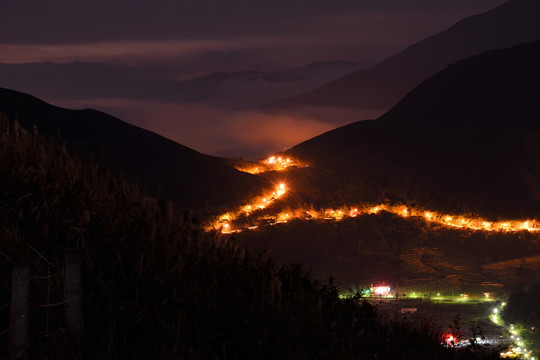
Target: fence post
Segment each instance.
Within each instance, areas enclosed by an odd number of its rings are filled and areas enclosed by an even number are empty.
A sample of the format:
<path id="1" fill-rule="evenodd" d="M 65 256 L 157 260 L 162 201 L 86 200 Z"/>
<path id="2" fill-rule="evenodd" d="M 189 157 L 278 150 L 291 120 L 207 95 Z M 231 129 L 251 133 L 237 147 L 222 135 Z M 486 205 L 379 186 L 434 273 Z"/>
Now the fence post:
<path id="1" fill-rule="evenodd" d="M 81 331 L 83 328 L 82 303 L 81 271 L 81 253 L 80 249 L 74 248 L 64 249 L 65 263 L 65 280 L 66 292 L 65 296 L 66 308 L 66 320 L 69 327 L 75 331 Z"/>
<path id="2" fill-rule="evenodd" d="M 10 359 L 16 359 L 18 360 L 27 359 L 28 351 L 29 315 L 28 311 L 29 301 L 30 269 L 30 265 L 20 264 L 13 265 L 12 280 L 11 310 L 10 317 L 9 340 L 9 353 Z"/>

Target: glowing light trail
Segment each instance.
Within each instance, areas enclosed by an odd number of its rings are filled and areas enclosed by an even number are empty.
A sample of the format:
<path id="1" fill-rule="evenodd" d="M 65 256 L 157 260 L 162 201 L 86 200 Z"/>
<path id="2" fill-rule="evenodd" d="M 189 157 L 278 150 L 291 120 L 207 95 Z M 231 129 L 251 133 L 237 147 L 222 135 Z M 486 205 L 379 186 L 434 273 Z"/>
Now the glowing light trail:
<path id="1" fill-rule="evenodd" d="M 284 223 L 295 219 L 308 220 L 340 221 L 346 218 L 362 215 L 375 214 L 385 211 L 404 218 L 414 217 L 421 218 L 430 223 L 437 223 L 442 225 L 461 229 L 478 230 L 494 232 L 513 232 L 524 231 L 535 232 L 540 231 L 540 223 L 536 220 L 491 222 L 479 217 L 451 216 L 446 214 L 441 214 L 434 211 L 427 211 L 420 209 L 409 208 L 402 205 L 390 205 L 381 204 L 374 206 L 361 206 L 337 208 L 330 208 L 318 211 L 313 209 L 293 209 L 283 212 L 278 213 L 272 217 L 276 219 L 275 223 Z M 286 194 L 286 189 L 278 186 L 270 198 L 262 198 L 254 201 L 253 205 L 244 206 L 240 212 L 233 216 L 229 213 L 220 217 L 219 223 L 226 221 L 233 221 L 241 214 L 248 216 L 255 215 L 254 212 L 258 209 L 264 209 L 270 206 L 270 203 Z"/>
<path id="2" fill-rule="evenodd" d="M 289 190 L 285 183 L 279 183 L 274 189 L 256 197 L 247 204 L 234 211 L 228 212 L 222 215 L 212 224 L 207 226 L 207 230 L 218 230 L 225 234 L 229 233 L 240 232 L 246 229 L 254 230 L 267 225 L 274 225 L 280 223 L 285 223 L 295 219 L 306 220 L 340 221 L 346 218 L 360 215 L 377 214 L 383 211 L 405 218 L 412 217 L 421 218 L 430 223 L 436 223 L 446 226 L 462 229 L 510 232 L 526 231 L 533 232 L 540 231 L 540 222 L 532 219 L 522 220 L 510 220 L 494 222 L 478 217 L 459 215 L 444 214 L 431 210 L 409 207 L 405 205 L 390 205 L 386 204 L 347 206 L 339 208 L 329 208 L 319 211 L 312 209 L 289 209 L 264 218 L 257 217 L 262 210 L 269 209 L 274 202 L 287 194 Z M 283 171 L 292 166 L 309 166 L 289 157 L 272 156 L 255 166 L 241 171 L 260 173 L 266 171 Z M 245 219 L 252 219 L 250 224 L 234 226 L 234 222 L 240 218 Z"/>
<path id="3" fill-rule="evenodd" d="M 308 220 L 340 221 L 346 218 L 362 215 L 375 214 L 385 211 L 404 218 L 414 217 L 421 218 L 430 223 L 437 223 L 442 225 L 461 229 L 478 230 L 494 232 L 511 232 L 526 231 L 533 232 L 540 231 L 540 223 L 534 220 L 490 222 L 480 217 L 451 216 L 446 214 L 441 214 L 434 211 L 428 211 L 406 207 L 403 205 L 390 205 L 381 204 L 374 206 L 361 206 L 337 208 L 329 208 L 319 211 L 312 209 L 297 209 L 280 212 L 273 216 L 276 220 L 275 223 L 284 223 L 295 219 Z M 219 223 L 226 221 L 233 221 L 241 214 L 248 216 L 255 215 L 256 209 L 264 209 L 270 206 L 271 202 L 283 196 L 286 192 L 286 189 L 283 183 L 275 189 L 270 198 L 255 199 L 252 205 L 244 206 L 241 211 L 233 215 L 229 213 L 220 217 Z"/>
<path id="4" fill-rule="evenodd" d="M 275 201 L 283 196 L 287 193 L 287 187 L 285 183 L 280 183 L 275 187 L 273 191 L 269 191 L 262 195 L 255 198 L 248 204 L 241 206 L 239 210 L 228 212 L 219 216 L 217 220 L 211 225 L 206 227 L 206 231 L 215 230 L 219 230 L 225 234 L 243 231 L 243 229 L 233 229 L 232 223 L 241 216 L 248 217 L 253 213 L 259 210 L 265 209 Z M 259 227 L 259 225 L 246 226 L 249 229 L 255 229 Z"/>
<path id="5" fill-rule="evenodd" d="M 270 171 L 281 171 L 285 170 L 289 168 L 298 167 L 306 167 L 310 165 L 299 161 L 295 159 L 290 157 L 280 156 L 275 155 L 269 157 L 265 160 L 247 165 L 240 165 L 236 166 L 237 170 L 254 174 L 258 174 Z"/>

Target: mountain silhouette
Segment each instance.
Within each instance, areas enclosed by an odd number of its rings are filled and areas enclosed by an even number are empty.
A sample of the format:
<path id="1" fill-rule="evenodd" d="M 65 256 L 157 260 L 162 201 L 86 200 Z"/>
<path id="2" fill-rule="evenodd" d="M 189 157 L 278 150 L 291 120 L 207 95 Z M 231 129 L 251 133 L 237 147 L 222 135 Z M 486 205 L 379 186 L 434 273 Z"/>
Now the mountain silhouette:
<path id="1" fill-rule="evenodd" d="M 336 78 L 367 67 L 366 64 L 336 60 L 311 63 L 304 66 L 282 69 L 278 71 L 266 71 L 219 72 L 184 80 L 175 79 L 181 76 L 181 69 L 171 66 L 148 65 L 140 67 L 114 64 L 85 62 L 57 63 L 47 62 L 16 64 L 0 63 L 0 76 L 3 86 L 57 101 L 64 100 L 119 98 L 141 101 L 175 102 L 185 104 L 202 103 L 227 108 L 251 108 L 287 96 L 297 95 Z"/>
<path id="2" fill-rule="evenodd" d="M 414 44 L 397 54 L 383 61 L 374 67 L 347 75 L 321 86 L 309 92 L 274 102 L 264 108 L 274 110 L 309 106 L 349 107 L 367 110 L 372 109 L 387 110 L 422 81 L 456 61 L 480 54 L 485 51 L 508 47 L 516 44 L 540 40 L 540 2 L 533 0 L 512 0 L 488 12 L 466 18 L 444 31 Z"/>
<path id="3" fill-rule="evenodd" d="M 287 153 L 313 163 L 297 180 L 307 192 L 304 196 L 326 197 L 337 203 L 396 201 L 417 204 L 429 208 L 461 213 L 467 211 L 489 217 L 521 218 L 540 215 L 540 75 L 540 42 L 532 42 L 505 49 L 490 51 L 459 62 L 438 73 L 418 86 L 389 111 L 377 120 L 359 121 L 313 138 L 290 149 Z"/>
<path id="4" fill-rule="evenodd" d="M 69 110 L 53 106 L 26 94 L 7 89 L 0 89 L 0 114 L 6 115 L 10 120 L 19 122 L 24 128 L 31 129 L 35 126 L 41 134 L 66 144 L 69 149 L 97 158 L 129 179 L 137 182 L 151 195 L 171 201 L 181 209 L 200 210 L 231 205 L 239 201 L 247 194 L 269 185 L 264 179 L 238 171 L 226 165 L 225 159 L 205 155 L 154 133 L 129 124 L 105 113 L 90 109 L 80 110 Z"/>

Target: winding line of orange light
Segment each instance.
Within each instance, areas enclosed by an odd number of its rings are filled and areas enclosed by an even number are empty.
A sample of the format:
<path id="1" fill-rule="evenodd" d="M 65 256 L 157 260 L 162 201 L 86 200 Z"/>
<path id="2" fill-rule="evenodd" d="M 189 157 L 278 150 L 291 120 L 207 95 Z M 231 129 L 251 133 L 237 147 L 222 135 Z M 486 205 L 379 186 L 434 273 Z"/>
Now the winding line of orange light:
<path id="1" fill-rule="evenodd" d="M 282 171 L 287 169 L 291 167 L 307 167 L 308 164 L 299 161 L 291 157 L 280 156 L 271 156 L 266 159 L 259 162 L 251 166 L 237 166 L 236 168 L 237 170 L 253 174 L 258 174 L 270 171 Z"/>
<path id="2" fill-rule="evenodd" d="M 449 215 L 423 209 L 417 209 L 401 205 L 393 205 L 381 204 L 374 206 L 367 206 L 347 207 L 318 211 L 311 209 L 298 209 L 274 214 L 275 221 L 269 224 L 284 223 L 294 219 L 309 220 L 316 219 L 338 221 L 348 217 L 355 217 L 362 214 L 375 214 L 384 211 L 403 217 L 422 217 L 426 222 L 438 223 L 446 226 L 464 229 L 491 231 L 505 231 L 509 232 L 526 231 L 533 232 L 540 231 L 540 222 L 530 219 L 518 221 L 514 220 L 492 222 L 479 217 L 468 217 L 460 215 Z M 255 198 L 247 204 L 232 212 L 228 212 L 220 216 L 216 222 L 209 226 L 208 230 L 220 230 L 223 234 L 239 232 L 245 229 L 233 229 L 232 223 L 241 216 L 249 217 L 259 210 L 265 209 L 288 192 L 287 186 L 283 183 L 277 185 L 274 190 Z M 286 170 L 290 166 L 304 165 L 294 159 L 276 156 L 271 156 L 261 163 L 260 168 L 265 171 L 273 170 L 278 171 Z M 259 225 L 246 227 L 248 229 L 255 229 L 261 226 L 261 222 Z M 244 169 L 243 171 L 255 173 L 251 171 Z M 254 167 L 253 171 L 260 167 Z"/>

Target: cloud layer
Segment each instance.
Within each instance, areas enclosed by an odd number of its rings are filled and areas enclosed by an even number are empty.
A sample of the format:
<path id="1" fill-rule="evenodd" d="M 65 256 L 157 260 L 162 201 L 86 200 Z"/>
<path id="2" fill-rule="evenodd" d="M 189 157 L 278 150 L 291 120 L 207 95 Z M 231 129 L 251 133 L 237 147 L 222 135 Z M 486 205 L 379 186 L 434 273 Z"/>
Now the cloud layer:
<path id="1" fill-rule="evenodd" d="M 495 7 L 506 0 L 457 0 L 444 2 L 429 0 L 344 0 L 340 1 L 318 0 L 134 0 L 130 1 L 0 0 L 0 86 L 30 93 L 56 104 L 74 108 L 93 107 L 120 117 L 124 120 L 151 130 L 200 151 L 217 155 L 257 158 L 289 146 L 351 121 L 374 117 L 374 113 L 358 114 L 313 112 L 286 116 L 265 114 L 255 110 L 258 100 L 272 101 L 272 96 L 291 95 L 303 86 L 317 86 L 303 78 L 305 74 L 291 77 L 289 91 L 257 79 L 251 92 L 245 82 L 216 82 L 221 88 L 212 89 L 205 78 L 179 84 L 179 81 L 217 72 L 267 71 L 300 66 L 314 61 L 343 59 L 362 64 L 377 62 L 414 42 L 444 29 L 463 17 Z M 237 106 L 243 100 L 245 106 Z"/>
<path id="2" fill-rule="evenodd" d="M 94 99 L 56 102 L 56 105 L 73 108 L 99 107 L 106 112 L 124 119 L 130 119 L 130 123 L 147 129 L 187 146 L 208 154 L 227 157 L 242 157 L 248 159 L 258 159 L 263 158 L 272 153 L 289 148 L 299 143 L 350 121 L 349 117 L 337 117 L 333 123 L 314 117 L 302 115 L 274 115 L 252 110 L 238 110 L 222 109 L 206 105 L 188 104 L 178 104 L 148 101 L 136 101 L 125 99 Z"/>

